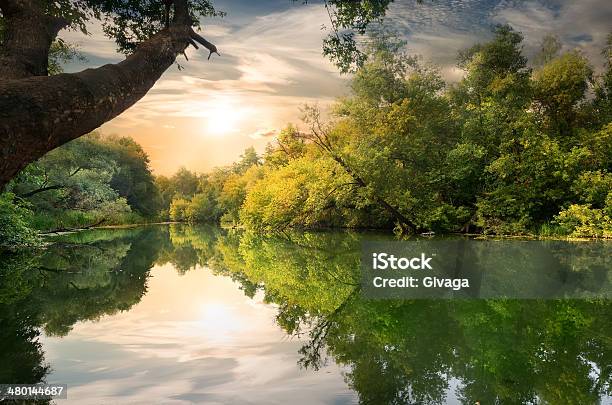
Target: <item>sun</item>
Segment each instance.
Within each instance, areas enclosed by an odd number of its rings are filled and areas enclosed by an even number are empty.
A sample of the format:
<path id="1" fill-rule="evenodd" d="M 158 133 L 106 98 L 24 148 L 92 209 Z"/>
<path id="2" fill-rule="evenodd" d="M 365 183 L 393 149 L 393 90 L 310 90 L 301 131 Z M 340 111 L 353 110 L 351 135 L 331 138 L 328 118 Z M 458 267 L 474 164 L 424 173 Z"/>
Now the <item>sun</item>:
<path id="1" fill-rule="evenodd" d="M 223 103 L 212 108 L 207 115 L 207 132 L 212 135 L 220 136 L 235 132 L 239 129 L 239 124 L 241 117 L 241 112 L 230 103 Z"/>

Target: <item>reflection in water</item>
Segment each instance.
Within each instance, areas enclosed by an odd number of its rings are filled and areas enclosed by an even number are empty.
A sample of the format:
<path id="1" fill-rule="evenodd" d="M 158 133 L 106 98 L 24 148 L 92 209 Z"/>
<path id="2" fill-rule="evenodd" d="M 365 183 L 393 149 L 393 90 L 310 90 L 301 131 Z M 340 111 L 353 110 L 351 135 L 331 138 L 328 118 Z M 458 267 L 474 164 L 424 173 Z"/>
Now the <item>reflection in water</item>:
<path id="1" fill-rule="evenodd" d="M 49 365 L 44 362 L 44 356 L 38 341 L 39 328 L 43 328 L 46 334 L 61 336 L 66 335 L 77 321 L 96 319 L 104 314 L 113 314 L 120 310 L 127 310 L 139 301 L 146 291 L 146 279 L 153 262 L 153 254 L 160 236 L 158 232 L 139 232 L 137 238 L 132 232 L 100 233 L 93 232 L 79 235 L 68 242 L 59 242 L 38 256 L 23 254 L 0 256 L 0 332 L 2 339 L 0 378 L 1 383 L 35 383 L 41 381 L 49 371 Z"/>
<path id="2" fill-rule="evenodd" d="M 359 289 L 359 257 L 361 240 L 384 237 L 340 232 L 289 234 L 272 238 L 202 227 L 162 226 L 123 230 L 91 231 L 63 237 L 41 254 L 0 257 L 0 383 L 31 383 L 59 378 L 71 384 L 69 399 L 87 398 L 95 390 L 102 398 L 162 399 L 177 402 L 267 402 L 271 397 L 294 402 L 308 390 L 320 403 L 344 403 L 353 400 L 325 371 L 338 376 L 342 367 L 346 383 L 363 404 L 457 403 L 568 403 L 587 404 L 610 400 L 612 381 L 611 307 L 608 300 L 476 300 L 472 301 L 396 300 L 375 301 L 364 299 Z M 561 271 L 587 271 L 586 257 L 604 257 L 608 244 L 554 244 Z M 499 242 L 500 260 L 521 261 L 521 242 Z M 290 341 L 281 339 L 277 327 L 270 328 L 268 316 L 273 316 Z M 43 347 L 53 359 L 51 366 L 46 362 Z M 207 267 L 220 278 L 194 268 Z M 466 241 L 477 249 L 479 241 Z M 104 317 L 103 322 L 82 323 Z M 47 337 L 39 339 L 41 328 Z"/>

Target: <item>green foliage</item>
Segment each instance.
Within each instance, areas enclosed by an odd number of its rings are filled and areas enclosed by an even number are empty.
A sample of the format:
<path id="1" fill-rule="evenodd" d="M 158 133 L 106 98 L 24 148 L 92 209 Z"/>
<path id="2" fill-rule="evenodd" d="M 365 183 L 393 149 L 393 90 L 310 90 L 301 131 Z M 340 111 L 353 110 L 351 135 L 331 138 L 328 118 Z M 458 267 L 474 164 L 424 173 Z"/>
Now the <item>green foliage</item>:
<path id="1" fill-rule="evenodd" d="M 585 148 L 574 148 L 565 152 L 557 142 L 542 134 L 533 131 L 524 133 L 522 137 L 501 145 L 499 156 L 485 170 L 494 176 L 491 189 L 478 200 L 479 225 L 485 229 L 497 233 L 526 233 L 534 223 L 541 223 L 552 218 L 559 211 L 559 207 L 572 198 L 571 185 L 581 168 L 585 167 L 590 154 Z"/>
<path id="2" fill-rule="evenodd" d="M 162 189 L 162 193 L 164 193 L 164 197 L 168 202 L 168 195 L 170 195 L 170 200 L 176 195 L 184 197 L 192 197 L 197 191 L 199 183 L 198 176 L 185 168 L 180 168 L 169 181 L 168 185 Z"/>
<path id="3" fill-rule="evenodd" d="M 533 84 L 535 100 L 541 108 L 545 122 L 545 130 L 553 131 L 561 135 L 570 135 L 576 119 L 578 105 L 585 97 L 587 88 L 592 79 L 593 71 L 586 58 L 576 51 L 563 54 L 551 60 L 534 73 Z"/>
<path id="4" fill-rule="evenodd" d="M 612 238 L 612 192 L 609 192 L 605 208 L 603 209 L 592 208 L 590 204 L 571 204 L 568 208 L 561 211 L 555 218 L 555 222 L 559 225 L 560 229 L 564 234 L 576 237 Z"/>
<path id="5" fill-rule="evenodd" d="M 342 73 L 352 72 L 363 64 L 367 59 L 367 54 L 360 49 L 356 37 L 365 34 L 372 22 L 381 22 L 392 0 L 367 0 L 358 2 L 342 0 L 330 0 L 325 3 L 330 19 L 332 32 L 324 39 L 323 50 L 324 55 L 328 56 L 338 67 Z"/>
<path id="6" fill-rule="evenodd" d="M 60 228 L 76 228 L 95 224 L 103 220 L 107 225 L 140 222 L 156 217 L 161 207 L 161 199 L 154 179 L 149 168 L 149 159 L 140 146 L 131 139 L 112 136 L 105 137 L 95 133 L 70 142 L 50 152 L 36 162 L 28 166 L 9 184 L 8 189 L 30 204 L 35 214 L 31 219 L 31 225 L 40 230 L 50 230 Z"/>
<path id="7" fill-rule="evenodd" d="M 403 52 L 404 43 L 385 33 L 374 34 L 362 49 L 364 60 L 351 79 L 351 94 L 337 102 L 327 123 L 314 105 L 303 108 L 305 130 L 289 124 L 260 156 L 249 147 L 235 164 L 201 175 L 183 168 L 170 177 L 160 176 L 154 179 L 148 168 L 148 159 L 138 144 L 126 138 L 92 136 L 57 149 L 24 171 L 9 190 L 32 202 L 38 227 L 50 228 L 49 217 L 80 224 L 106 215 L 111 223 L 156 216 L 184 222 L 217 222 L 264 231 L 274 231 L 294 227 L 379 227 L 418 231 L 508 234 L 558 233 L 607 237 L 612 161 L 612 128 L 610 102 L 610 45 L 603 51 L 607 61 L 605 73 L 597 77 L 587 57 L 576 51 L 562 53 L 562 44 L 554 37 L 545 38 L 533 72 L 522 52 L 522 35 L 508 26 L 496 26 L 492 40 L 459 52 L 458 65 L 465 73 L 463 80 L 447 86 L 437 68 Z M 335 2 L 327 4 L 337 26 L 365 32 L 366 26 L 383 15 L 389 2 Z M 135 21 L 159 6 L 146 3 L 130 6 L 138 8 Z M 592 83 L 593 97 L 587 96 Z"/>
<path id="8" fill-rule="evenodd" d="M 275 143 L 268 143 L 264 157 L 265 165 L 273 167 L 280 167 L 285 165 L 292 159 L 296 159 L 305 155 L 307 148 L 305 141 L 295 126 L 290 124 L 281 131 L 275 140 Z"/>
<path id="9" fill-rule="evenodd" d="M 103 29 L 106 35 L 112 38 L 117 42 L 119 50 L 128 53 L 134 50 L 139 42 L 149 38 L 157 32 L 164 28 L 165 24 L 164 18 L 165 14 L 163 2 L 154 0 L 87 0 L 88 6 L 96 13 L 105 17 L 103 21 Z M 200 28 L 200 17 L 221 17 L 226 14 L 215 9 L 211 0 L 187 0 L 189 11 L 193 22 L 192 27 Z"/>
<path id="10" fill-rule="evenodd" d="M 72 61 L 77 61 L 83 63 L 87 62 L 86 58 L 79 50 L 78 46 L 68 43 L 59 37 L 57 40 L 52 43 L 49 52 L 48 71 L 49 75 L 59 74 L 64 72 L 63 65 Z"/>
<path id="11" fill-rule="evenodd" d="M 151 37 L 166 26 L 166 10 L 163 0 L 41 0 L 40 2 L 47 14 L 64 18 L 69 22 L 69 28 L 88 34 L 87 26 L 95 21 L 101 23 L 104 33 L 116 42 L 119 52 L 132 53 L 139 43 Z M 368 26 L 381 22 L 392 0 L 367 0 L 363 1 L 345 0 L 330 0 L 325 2 L 325 7 L 329 15 L 331 24 L 329 35 L 323 40 L 323 53 L 327 56 L 345 73 L 353 71 L 364 63 L 367 58 L 358 41 L 368 30 Z M 215 8 L 212 0 L 186 0 L 193 28 L 199 28 L 204 18 L 225 16 L 226 12 Z M 54 53 L 50 61 L 52 74 L 60 70 L 57 62 L 69 58 L 78 57 L 72 46 L 63 47 L 67 44 L 57 43 L 53 46 L 63 48 Z M 3 19 L 0 13 L 0 44 L 2 40 Z M 173 20 L 172 6 L 168 18 Z M 309 0 L 302 0 L 304 4 Z"/>
<path id="12" fill-rule="evenodd" d="M 217 220 L 218 216 L 216 210 L 216 201 L 209 195 L 203 193 L 199 193 L 194 196 L 185 210 L 184 216 L 186 221 L 194 223 L 195 222 L 213 222 Z"/>
<path id="13" fill-rule="evenodd" d="M 189 205 L 190 201 L 182 198 L 177 198 L 172 201 L 169 210 L 169 218 L 173 221 L 182 221 L 186 220 L 186 210 Z"/>
<path id="14" fill-rule="evenodd" d="M 530 69 L 522 52 L 522 35 L 508 26 L 497 26 L 492 41 L 474 46 L 459 54 L 459 64 L 466 76 L 456 85 L 447 86 L 436 69 L 403 52 L 403 44 L 392 37 L 376 34 L 366 50 L 367 60 L 351 79 L 352 95 L 338 101 L 331 120 L 325 124 L 315 106 L 304 109 L 307 132 L 289 126 L 266 151 L 262 178 L 249 187 L 240 210 L 241 221 L 249 228 L 267 231 L 295 227 L 347 226 L 390 226 L 410 222 L 415 229 L 440 232 L 473 231 L 501 234 L 532 234 L 541 230 L 571 234 L 576 226 L 578 234 L 607 235 L 605 204 L 611 187 L 609 175 L 612 164 L 612 123 L 600 119 L 599 115 L 606 103 L 605 78 L 598 80 L 599 95 L 587 97 L 588 86 L 593 80 L 593 68 L 583 55 L 575 51 L 560 53 L 560 43 L 552 37 L 544 41 L 535 72 Z M 326 189 L 329 194 L 312 192 Z"/>
<path id="15" fill-rule="evenodd" d="M 610 173 L 599 171 L 584 171 L 580 175 L 574 183 L 573 188 L 574 193 L 577 195 L 580 201 L 590 204 L 595 208 L 602 208 L 606 207 L 607 203 L 612 197 L 612 173 Z"/>
<path id="16" fill-rule="evenodd" d="M 170 178 L 160 176 L 156 180 L 164 202 L 168 208 L 168 218 L 174 221 L 196 223 L 221 221 L 236 225 L 238 221 L 238 212 L 246 196 L 246 190 L 252 186 L 261 176 L 260 158 L 253 147 L 248 147 L 238 161 L 229 167 L 217 168 L 211 173 L 199 175 L 182 168 Z"/>
<path id="17" fill-rule="evenodd" d="M 298 226 L 311 227 L 319 225 L 329 225 L 333 224 L 329 219 L 329 213 L 332 209 L 337 210 L 348 204 L 344 196 L 346 191 L 352 186 L 351 179 L 341 171 L 336 162 L 322 158 L 315 161 L 303 158 L 298 158 L 276 170 L 264 172 L 264 177 L 253 185 L 248 191 L 240 213 L 241 220 L 248 227 L 259 230 L 275 230 Z M 332 199 L 331 194 L 336 191 Z"/>
<path id="18" fill-rule="evenodd" d="M 110 137 L 104 140 L 117 167 L 113 174 L 110 185 L 120 196 L 125 197 L 129 206 L 146 217 L 152 217 L 156 215 L 161 207 L 161 197 L 155 184 L 155 180 L 149 167 L 149 158 L 143 150 L 141 146 L 132 139 L 125 137 Z"/>
<path id="19" fill-rule="evenodd" d="M 223 222 L 237 224 L 239 221 L 239 213 L 248 192 L 263 176 L 263 169 L 259 166 L 255 164 L 246 169 L 243 174 L 237 173 L 231 174 L 224 182 L 222 191 L 219 196 L 219 206 L 224 211 Z"/>
<path id="20" fill-rule="evenodd" d="M 204 222 L 216 222 L 220 217 L 217 207 L 217 202 L 214 197 L 207 193 L 197 193 L 189 200 L 182 198 L 175 198 L 172 202 L 169 209 L 169 216 L 170 220 L 178 222 L 203 223 Z"/>
<path id="21" fill-rule="evenodd" d="M 64 18 L 69 22 L 69 28 L 88 34 L 87 26 L 93 21 L 101 22 L 105 34 L 115 40 L 120 50 L 126 52 L 132 52 L 138 43 L 149 38 L 165 26 L 165 17 L 164 2 L 157 0 L 59 0 L 44 0 L 39 1 L 47 14 Z M 193 27 L 199 27 L 201 17 L 225 16 L 225 13 L 215 9 L 210 0 L 187 0 L 189 10 L 193 23 Z M 0 41 L 1 39 L 2 18 L 0 15 Z"/>
<path id="22" fill-rule="evenodd" d="M 7 249 L 13 249 L 36 246 L 41 242 L 30 226 L 30 222 L 33 214 L 27 204 L 15 201 L 15 196 L 11 193 L 0 193 L 0 250 Z"/>

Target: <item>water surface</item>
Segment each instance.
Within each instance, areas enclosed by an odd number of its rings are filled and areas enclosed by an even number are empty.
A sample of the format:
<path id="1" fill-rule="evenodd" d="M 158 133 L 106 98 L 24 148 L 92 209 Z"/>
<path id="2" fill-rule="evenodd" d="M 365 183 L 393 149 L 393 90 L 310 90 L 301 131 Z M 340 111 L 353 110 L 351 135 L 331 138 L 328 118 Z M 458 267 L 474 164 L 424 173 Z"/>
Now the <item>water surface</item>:
<path id="1" fill-rule="evenodd" d="M 296 404 L 521 403 L 610 403 L 612 366 L 612 316 L 609 300 L 366 300 L 359 290 L 359 262 L 361 241 L 389 237 L 345 232 L 295 233 L 274 237 L 260 237 L 208 227 L 176 226 L 89 231 L 61 238 L 45 252 L 5 256 L 1 261 L 0 306 L 0 382 L 31 383 L 42 381 L 68 384 L 68 399 L 56 403 L 95 404 L 119 403 Z M 597 242 L 561 248 L 558 266 L 568 265 L 575 273 L 588 271 L 580 258 L 605 257 L 610 245 Z M 517 242 L 505 241 L 501 248 L 511 260 L 521 260 Z"/>

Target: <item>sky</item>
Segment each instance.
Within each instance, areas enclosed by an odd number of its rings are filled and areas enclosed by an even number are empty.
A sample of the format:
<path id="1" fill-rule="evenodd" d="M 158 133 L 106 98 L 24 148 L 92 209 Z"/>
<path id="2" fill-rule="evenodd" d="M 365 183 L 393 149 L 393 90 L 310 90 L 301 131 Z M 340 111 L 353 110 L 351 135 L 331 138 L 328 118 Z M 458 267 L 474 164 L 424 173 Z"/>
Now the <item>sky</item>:
<path id="1" fill-rule="evenodd" d="M 228 13 L 226 17 L 203 20 L 202 35 L 217 46 L 221 54 L 207 61 L 207 51 L 190 47 L 187 52 L 188 62 L 180 55 L 177 60 L 183 68 L 171 67 L 142 100 L 121 115 L 101 127 L 101 133 L 130 136 L 140 143 L 148 154 L 155 174 L 170 175 L 181 167 L 202 172 L 234 162 L 249 145 L 261 152 L 280 130 L 289 123 L 300 124 L 300 106 L 317 103 L 323 109 L 333 104 L 334 100 L 349 93 L 347 76 L 340 75 L 332 63 L 322 55 L 322 40 L 328 34 L 329 18 L 321 1 L 311 1 L 305 5 L 301 1 L 283 0 L 215 0 L 215 7 Z M 389 8 L 384 24 L 405 38 L 409 53 L 421 55 L 424 61 L 438 65 L 447 82 L 459 81 L 463 73 L 454 65 L 457 51 L 488 39 L 495 24 L 510 24 L 525 35 L 524 51 L 527 56 L 534 55 L 543 37 L 548 34 L 558 35 L 566 50 L 579 49 L 593 61 L 599 70 L 603 62 L 600 53 L 608 33 L 612 31 L 612 0 L 538 0 L 532 1 L 510 0 L 426 0 L 420 5 L 414 0 L 396 0 Z M 92 23 L 89 36 L 67 30 L 59 36 L 78 45 L 88 62 L 67 64 L 66 71 L 71 72 L 117 62 L 125 57 L 116 52 L 114 42 L 104 36 L 98 23 Z"/>

